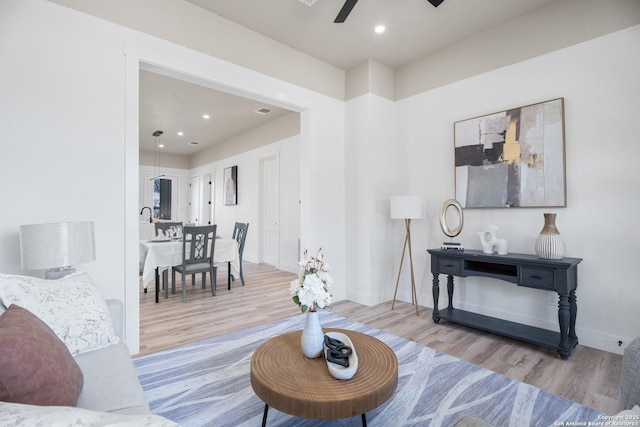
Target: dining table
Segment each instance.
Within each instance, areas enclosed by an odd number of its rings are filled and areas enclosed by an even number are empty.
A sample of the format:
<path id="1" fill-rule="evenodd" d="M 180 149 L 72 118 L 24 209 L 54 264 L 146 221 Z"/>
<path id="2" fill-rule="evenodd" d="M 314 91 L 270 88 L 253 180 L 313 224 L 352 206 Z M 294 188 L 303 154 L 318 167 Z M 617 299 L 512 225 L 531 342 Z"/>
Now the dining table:
<path id="1" fill-rule="evenodd" d="M 160 240 L 156 239 L 144 240 L 140 240 L 140 253 L 145 259 L 143 268 L 142 277 L 144 291 L 146 294 L 148 283 L 154 280 L 156 281 L 156 303 L 158 299 L 158 273 L 164 271 L 173 266 L 182 264 L 183 256 L 183 243 L 182 239 L 172 239 Z M 214 263 L 220 265 L 224 264 L 225 269 L 229 262 L 231 267 L 228 273 L 229 288 L 230 286 L 231 276 L 235 277 L 239 276 L 239 270 L 240 264 L 238 246 L 238 242 L 232 238 L 226 238 L 216 237 L 214 249 Z"/>

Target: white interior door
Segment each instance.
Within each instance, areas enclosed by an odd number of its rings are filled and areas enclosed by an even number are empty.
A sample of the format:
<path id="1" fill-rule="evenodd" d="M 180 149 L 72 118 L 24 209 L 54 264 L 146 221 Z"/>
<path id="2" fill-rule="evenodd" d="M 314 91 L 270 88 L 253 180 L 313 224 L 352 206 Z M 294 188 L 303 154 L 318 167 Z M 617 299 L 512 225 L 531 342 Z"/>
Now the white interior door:
<path id="1" fill-rule="evenodd" d="M 263 244 L 262 251 L 264 263 L 272 265 L 277 268 L 279 263 L 279 165 L 277 157 L 275 156 L 261 160 L 262 184 L 263 203 L 262 228 L 263 232 L 262 239 Z"/>
<path id="2" fill-rule="evenodd" d="M 190 178 L 189 199 L 189 223 L 200 225 L 199 219 L 200 207 L 200 180 L 198 176 L 194 176 Z"/>

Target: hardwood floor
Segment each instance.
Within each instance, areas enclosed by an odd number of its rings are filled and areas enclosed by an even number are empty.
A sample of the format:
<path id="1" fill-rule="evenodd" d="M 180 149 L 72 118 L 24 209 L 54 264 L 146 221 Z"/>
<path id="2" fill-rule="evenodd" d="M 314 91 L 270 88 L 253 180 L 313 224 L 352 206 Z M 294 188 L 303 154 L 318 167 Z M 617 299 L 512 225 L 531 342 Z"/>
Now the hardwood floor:
<path id="1" fill-rule="evenodd" d="M 445 322 L 435 325 L 431 319 L 431 309 L 420 307 L 419 318 L 415 313 L 415 306 L 399 301 L 395 303 L 395 309 L 391 311 L 391 302 L 369 307 L 348 301 L 339 301 L 330 308 L 334 313 L 394 334 L 435 349 L 604 412 L 612 414 L 620 410 L 620 380 L 622 356 L 578 345 L 568 360 L 561 360 L 554 351 Z M 298 307 L 292 302 L 288 291 L 290 282 L 296 276 L 267 266 L 244 262 L 245 288 L 238 279 L 232 283 L 231 291 L 227 290 L 226 270 L 219 270 L 217 280 L 217 295 L 212 298 L 210 288 L 202 290 L 199 276 L 193 288 L 188 280 L 187 303 L 182 303 L 180 278 L 176 290 L 166 301 L 161 294 L 159 304 L 155 304 L 154 289 L 149 285 L 149 292 L 145 295 L 140 284 L 140 334 L 141 350 L 139 356 L 243 329 L 263 323 L 286 318 L 300 313 Z"/>

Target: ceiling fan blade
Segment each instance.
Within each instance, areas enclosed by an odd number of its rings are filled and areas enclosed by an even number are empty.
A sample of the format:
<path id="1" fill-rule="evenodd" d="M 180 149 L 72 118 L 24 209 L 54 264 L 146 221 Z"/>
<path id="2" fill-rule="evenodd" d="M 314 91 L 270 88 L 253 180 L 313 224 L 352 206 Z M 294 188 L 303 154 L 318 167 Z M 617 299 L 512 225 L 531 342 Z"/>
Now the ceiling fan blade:
<path id="1" fill-rule="evenodd" d="M 444 0 L 428 0 L 434 7 L 438 7 Z"/>
<path id="2" fill-rule="evenodd" d="M 346 19 L 354 7 L 358 0 L 346 0 L 344 4 L 336 18 L 335 17 L 334 23 L 341 23 L 345 22 Z"/>

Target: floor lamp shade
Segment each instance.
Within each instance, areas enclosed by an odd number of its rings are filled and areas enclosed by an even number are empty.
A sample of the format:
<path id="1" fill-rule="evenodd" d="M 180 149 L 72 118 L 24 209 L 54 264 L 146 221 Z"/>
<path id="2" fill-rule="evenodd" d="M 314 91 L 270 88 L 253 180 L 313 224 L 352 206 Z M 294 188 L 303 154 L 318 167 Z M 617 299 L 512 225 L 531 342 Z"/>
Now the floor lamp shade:
<path id="1" fill-rule="evenodd" d="M 425 217 L 426 213 L 426 201 L 424 197 L 420 196 L 393 196 L 390 201 L 391 207 L 391 218 L 398 219 L 420 219 Z"/>
<path id="2" fill-rule="evenodd" d="M 61 277 L 74 271 L 70 266 L 85 263 L 95 260 L 94 222 L 69 222 L 67 223 L 56 223 L 21 225 L 20 230 L 21 262 L 22 268 L 28 270 L 50 269 L 50 271 L 65 272 L 57 276 Z M 54 278 L 50 274 L 47 274 L 47 278 Z"/>

